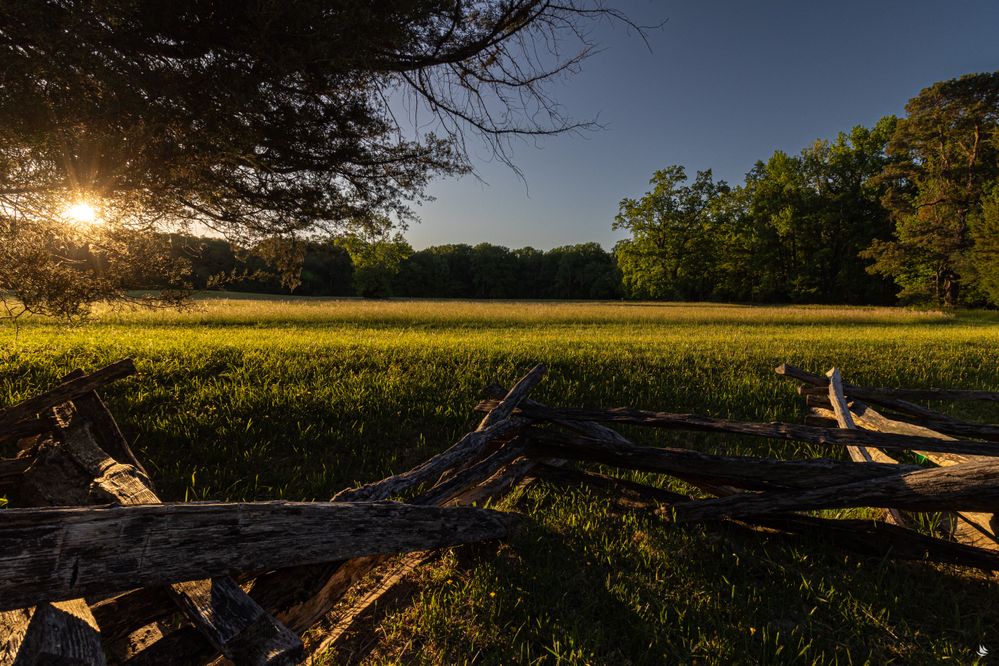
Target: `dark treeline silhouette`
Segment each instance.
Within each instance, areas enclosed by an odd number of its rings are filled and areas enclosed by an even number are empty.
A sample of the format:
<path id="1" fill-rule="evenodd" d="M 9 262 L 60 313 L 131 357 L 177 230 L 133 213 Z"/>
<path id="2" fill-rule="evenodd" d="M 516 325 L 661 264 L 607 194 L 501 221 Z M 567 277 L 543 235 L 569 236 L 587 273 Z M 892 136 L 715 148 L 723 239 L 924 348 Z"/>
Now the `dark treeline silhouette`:
<path id="1" fill-rule="evenodd" d="M 533 299 L 608 299 L 621 297 L 620 280 L 613 256 L 596 243 L 587 243 L 541 251 L 530 247 L 515 249 L 484 243 L 473 246 L 462 244 L 435 246 L 414 252 L 405 241 L 398 238 L 369 241 L 346 239 L 306 243 L 298 248 L 300 272 L 297 282 L 290 284 L 268 248 L 236 249 L 223 239 L 174 236 L 174 253 L 192 263 L 191 284 L 196 289 L 224 289 L 233 291 L 316 296 L 340 296 Z"/>

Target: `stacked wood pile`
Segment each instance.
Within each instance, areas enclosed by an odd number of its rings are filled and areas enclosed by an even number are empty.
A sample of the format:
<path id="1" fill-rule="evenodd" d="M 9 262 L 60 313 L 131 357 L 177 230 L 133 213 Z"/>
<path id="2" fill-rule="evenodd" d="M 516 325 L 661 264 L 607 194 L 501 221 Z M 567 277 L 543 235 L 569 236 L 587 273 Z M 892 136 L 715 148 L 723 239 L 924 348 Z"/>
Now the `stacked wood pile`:
<path id="1" fill-rule="evenodd" d="M 799 381 L 811 411 L 806 424 L 756 423 L 633 409 L 570 409 L 549 407 L 527 397 L 546 372 L 538 365 L 508 391 L 494 385 L 476 409 L 485 414 L 478 427 L 443 452 L 408 471 L 336 494 L 329 502 L 161 503 L 148 475 L 95 391 L 135 371 L 127 359 L 91 374 L 72 373 L 55 389 L 0 411 L 0 447 L 16 451 L 16 457 L 0 458 L 0 491 L 15 508 L 0 511 L 0 664 L 66 663 L 203 664 L 222 658 L 240 664 L 291 664 L 305 658 L 301 634 L 321 620 L 358 581 L 374 570 L 414 568 L 443 547 L 505 538 L 513 528 L 512 514 L 477 508 L 538 477 L 559 484 L 583 485 L 652 509 L 672 523 L 714 520 L 771 533 L 822 535 L 845 548 L 882 557 L 936 561 L 991 570 L 999 569 L 993 517 L 999 502 L 998 426 L 966 423 L 912 403 L 914 399 L 999 400 L 999 394 L 975 391 L 928 391 L 873 389 L 845 384 L 836 369 L 821 377 L 784 365 L 777 372 Z M 611 427 L 615 424 L 725 433 L 807 442 L 828 448 L 836 457 L 794 460 L 708 454 L 689 448 L 639 446 Z M 685 481 L 710 496 L 697 498 L 602 474 L 591 465 L 657 473 Z M 908 511 L 949 512 L 948 534 L 938 537 L 920 533 L 909 526 Z M 818 518 L 798 512 L 849 507 L 885 508 L 884 520 Z M 365 595 L 342 616 L 356 619 L 399 576 L 387 576 L 379 592 Z M 345 633 L 341 623 L 317 649 L 335 648 Z"/>

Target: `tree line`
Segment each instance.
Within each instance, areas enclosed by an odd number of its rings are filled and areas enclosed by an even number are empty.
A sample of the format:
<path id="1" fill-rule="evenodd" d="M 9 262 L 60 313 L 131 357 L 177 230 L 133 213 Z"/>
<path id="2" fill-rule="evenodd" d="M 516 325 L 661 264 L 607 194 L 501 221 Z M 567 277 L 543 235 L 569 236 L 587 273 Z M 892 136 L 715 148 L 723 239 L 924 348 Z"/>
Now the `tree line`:
<path id="1" fill-rule="evenodd" d="M 265 270 L 282 264 L 253 258 L 243 265 L 224 241 L 201 239 L 213 260 L 195 259 L 196 287 L 208 286 L 212 275 L 246 273 L 229 287 L 263 292 L 293 289 L 299 294 L 465 298 L 615 298 L 757 302 L 872 304 L 911 302 L 948 306 L 985 306 L 999 302 L 999 73 L 970 75 L 932 85 L 908 102 L 905 117 L 886 116 L 870 128 L 858 126 L 832 140 L 818 140 L 794 156 L 779 150 L 755 164 L 739 186 L 714 179 L 711 170 L 699 171 L 691 179 L 681 165 L 656 170 L 643 197 L 622 199 L 613 226 L 630 234 L 609 252 L 594 242 L 542 251 L 529 247 L 514 249 L 489 244 L 436 246 L 416 251 L 399 235 L 382 234 L 373 239 L 352 236 L 301 246 L 297 259 L 299 281 L 288 285 L 285 271 Z"/>
<path id="2" fill-rule="evenodd" d="M 293 247 L 283 246 L 283 250 L 263 244 L 244 250 L 221 238 L 205 238 L 177 235 L 171 237 L 172 253 L 178 260 L 191 263 L 190 287 L 200 290 L 218 288 L 236 291 L 324 296 L 538 299 L 609 299 L 621 297 L 620 278 L 613 255 L 594 242 L 541 250 L 530 247 L 514 249 L 486 243 L 437 245 L 416 251 L 399 235 L 368 239 L 353 236 L 301 243 Z M 291 270 L 284 263 L 290 256 Z"/>
<path id="3" fill-rule="evenodd" d="M 691 180 L 680 165 L 657 170 L 642 198 L 623 200 L 613 226 L 631 234 L 614 248 L 626 296 L 635 298 L 820 303 L 871 303 L 918 302 L 944 306 L 999 306 L 999 72 L 969 75 L 929 86 L 908 102 L 904 118 L 884 117 L 873 128 L 857 127 L 831 141 L 817 141 L 794 156 L 778 150 L 767 161 L 758 161 L 738 187 L 714 180 L 710 170 L 698 172 Z"/>

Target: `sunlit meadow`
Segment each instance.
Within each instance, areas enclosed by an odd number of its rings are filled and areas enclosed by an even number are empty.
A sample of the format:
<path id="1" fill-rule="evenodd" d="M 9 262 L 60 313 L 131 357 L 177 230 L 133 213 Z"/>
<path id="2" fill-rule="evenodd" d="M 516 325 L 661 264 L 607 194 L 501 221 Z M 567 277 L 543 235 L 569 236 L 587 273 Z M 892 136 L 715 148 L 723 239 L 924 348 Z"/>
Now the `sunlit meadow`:
<path id="1" fill-rule="evenodd" d="M 848 381 L 876 385 L 999 388 L 999 315 L 992 313 L 934 313 L 882 308 L 756 307 L 706 304 L 390 301 L 304 299 L 212 298 L 197 301 L 187 311 L 97 311 L 94 321 L 71 327 L 37 319 L 1 329 L 0 402 L 9 403 L 50 386 L 75 366 L 90 369 L 128 355 L 134 358 L 140 374 L 106 390 L 110 407 L 152 474 L 163 499 L 326 499 L 340 488 L 401 470 L 447 446 L 477 423 L 472 409 L 485 385 L 495 380 L 508 385 L 539 361 L 550 373 L 534 396 L 564 406 L 629 406 L 758 420 L 801 420 L 803 404 L 793 385 L 772 372 L 784 360 L 816 372 L 838 364 Z M 882 562 L 844 554 L 821 542 L 752 535 L 717 526 L 667 526 L 649 514 L 619 509 L 600 494 L 537 483 L 504 503 L 526 515 L 524 531 L 508 543 L 472 557 L 451 553 L 424 574 L 413 598 L 379 620 L 380 646 L 366 659 L 373 663 L 633 663 L 696 662 L 907 663 L 972 662 L 979 644 L 999 646 L 999 587 L 987 576 L 950 567 Z M 676 443 L 710 451 L 803 456 L 840 455 L 817 447 L 701 434 L 627 431 L 645 443 Z M 963 407 L 968 416 L 999 421 L 995 408 Z M 629 476 L 665 486 L 669 481 L 642 475 Z"/>

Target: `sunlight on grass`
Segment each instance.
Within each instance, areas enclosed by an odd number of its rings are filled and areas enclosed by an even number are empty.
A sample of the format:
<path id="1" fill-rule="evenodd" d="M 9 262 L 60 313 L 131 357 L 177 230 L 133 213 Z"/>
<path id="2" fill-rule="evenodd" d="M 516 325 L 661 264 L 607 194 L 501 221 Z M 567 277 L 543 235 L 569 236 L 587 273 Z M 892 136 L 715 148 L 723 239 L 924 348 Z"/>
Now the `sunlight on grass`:
<path id="1" fill-rule="evenodd" d="M 478 422 L 471 410 L 487 382 L 510 383 L 539 361 L 551 369 L 533 395 L 556 405 L 637 407 L 759 420 L 800 421 L 804 407 L 792 383 L 773 374 L 773 367 L 784 360 L 816 372 L 838 364 L 848 381 L 889 386 L 973 387 L 999 390 L 999 323 L 996 313 L 936 313 L 884 308 L 756 307 L 709 304 L 316 300 L 209 297 L 185 311 L 99 312 L 98 320 L 68 329 L 37 318 L 24 321 L 17 341 L 8 327 L 0 357 L 0 403 L 8 404 L 49 386 L 72 367 L 93 368 L 124 356 L 134 356 L 140 374 L 108 389 L 108 402 L 166 499 L 324 499 L 348 485 L 405 469 L 449 445 Z M 429 570 L 416 600 L 382 621 L 383 648 L 371 663 L 630 663 L 767 661 L 785 663 L 973 661 L 972 651 L 999 622 L 999 590 L 990 579 L 957 569 L 864 560 L 809 541 L 764 538 L 714 526 L 665 527 L 651 515 L 615 510 L 605 499 L 582 490 L 569 492 L 541 484 L 506 504 L 529 517 L 524 533 L 489 556 L 461 564 L 452 558 Z M 842 455 L 824 447 L 700 433 L 631 430 L 625 432 L 639 442 L 737 454 L 809 457 Z M 938 406 L 980 419 L 999 420 L 994 406 Z M 628 478 L 676 489 L 684 487 L 656 475 L 628 474 Z"/>

